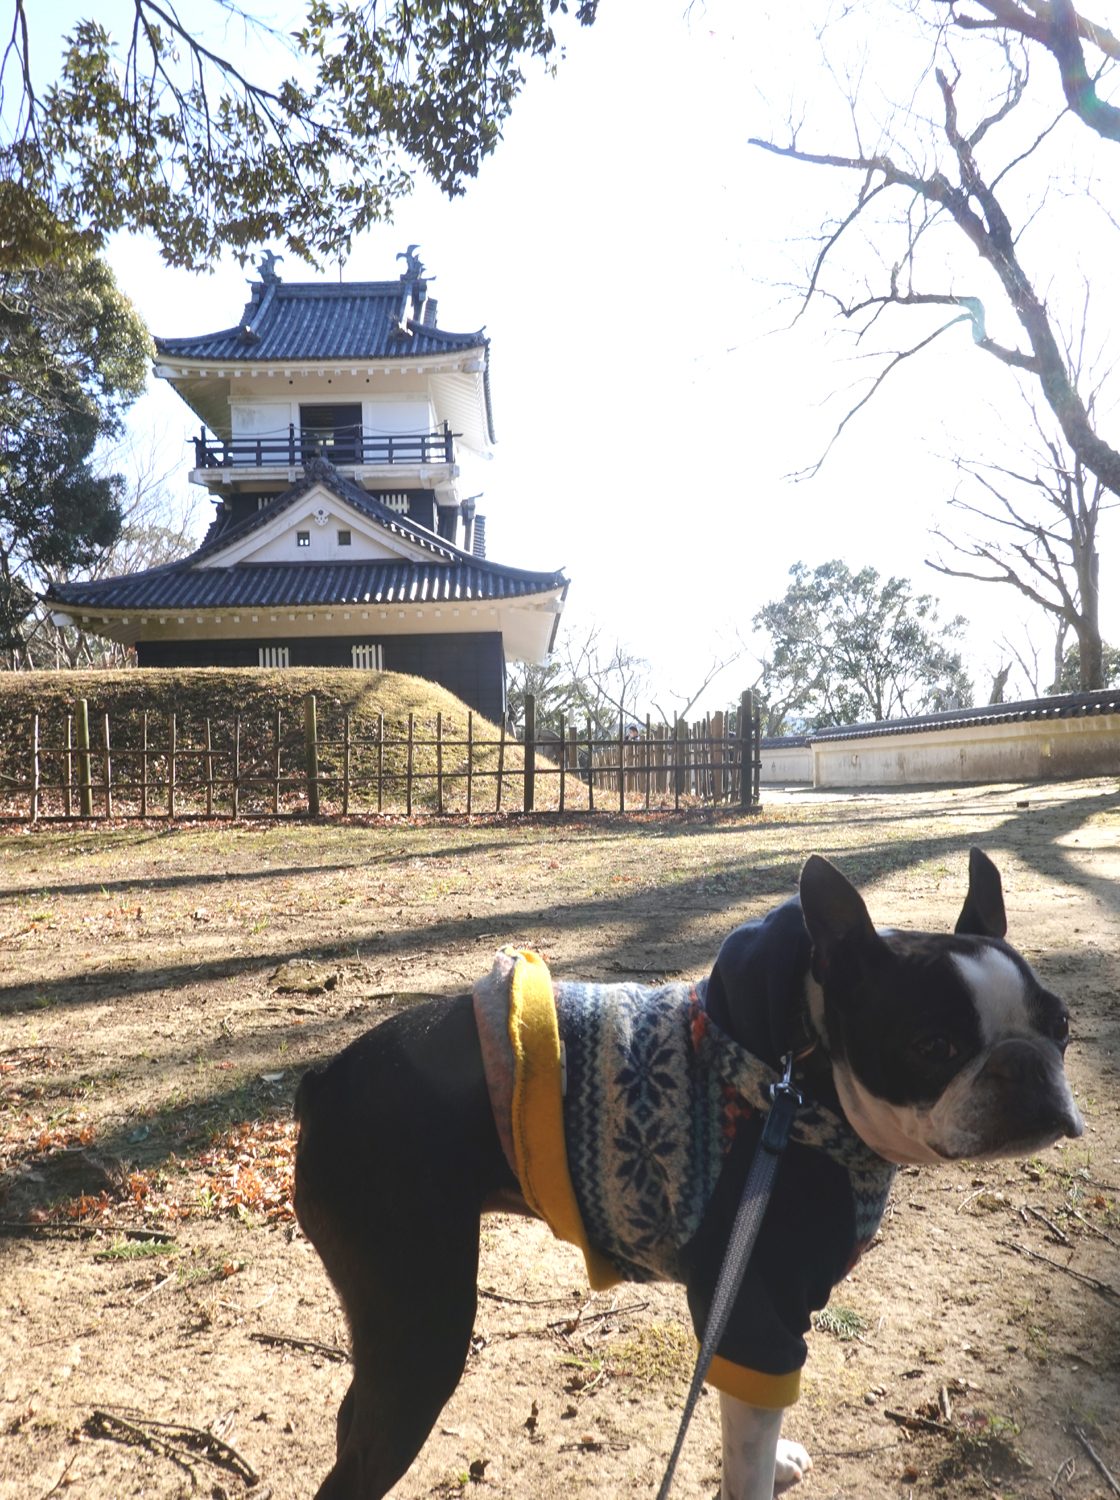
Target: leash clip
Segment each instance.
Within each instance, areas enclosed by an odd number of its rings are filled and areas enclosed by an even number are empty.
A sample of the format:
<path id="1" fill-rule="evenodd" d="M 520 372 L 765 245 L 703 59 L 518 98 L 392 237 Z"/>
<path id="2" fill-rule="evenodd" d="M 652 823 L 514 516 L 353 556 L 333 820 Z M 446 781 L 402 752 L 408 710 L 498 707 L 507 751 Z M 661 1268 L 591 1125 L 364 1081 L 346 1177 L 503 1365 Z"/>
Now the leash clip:
<path id="1" fill-rule="evenodd" d="M 804 1103 L 800 1091 L 792 1084 L 792 1072 L 794 1059 L 792 1051 L 783 1058 L 784 1074 L 781 1080 L 770 1084 L 768 1090 L 771 1103 L 760 1142 L 762 1148 L 775 1155 L 780 1155 L 788 1144 L 796 1110 Z"/>

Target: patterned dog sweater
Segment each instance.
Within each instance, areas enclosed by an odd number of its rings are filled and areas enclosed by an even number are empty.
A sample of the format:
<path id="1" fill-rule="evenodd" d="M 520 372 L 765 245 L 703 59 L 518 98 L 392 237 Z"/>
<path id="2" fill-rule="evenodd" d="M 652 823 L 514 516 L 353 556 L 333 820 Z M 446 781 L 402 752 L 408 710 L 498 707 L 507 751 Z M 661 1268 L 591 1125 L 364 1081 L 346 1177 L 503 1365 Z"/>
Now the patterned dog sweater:
<path id="1" fill-rule="evenodd" d="M 751 1155 L 769 1105 L 768 1087 L 778 1075 L 716 1026 L 704 1008 L 706 981 L 656 987 L 553 982 L 543 961 L 533 953 L 503 950 L 474 992 L 475 1013 L 498 1134 L 527 1203 L 558 1235 L 582 1248 L 592 1287 L 658 1279 L 685 1283 L 696 1332 L 701 1332 Z M 862 1143 L 840 1115 L 810 1101 L 798 1113 L 792 1137 L 748 1272 L 709 1378 L 714 1385 L 756 1405 L 784 1406 L 796 1399 L 810 1313 L 823 1305 L 879 1225 L 894 1169 Z"/>

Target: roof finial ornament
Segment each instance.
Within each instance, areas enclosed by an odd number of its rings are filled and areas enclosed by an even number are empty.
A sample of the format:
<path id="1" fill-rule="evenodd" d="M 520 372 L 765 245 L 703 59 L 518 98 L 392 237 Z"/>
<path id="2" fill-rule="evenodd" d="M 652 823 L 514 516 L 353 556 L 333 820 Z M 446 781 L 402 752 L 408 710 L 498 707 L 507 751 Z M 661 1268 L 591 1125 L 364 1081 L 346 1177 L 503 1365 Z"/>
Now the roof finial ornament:
<path id="1" fill-rule="evenodd" d="M 269 249 L 265 249 L 256 263 L 260 276 L 261 281 L 267 284 L 274 284 L 279 282 L 281 278 L 275 269 L 276 264 L 285 257 L 278 255 Z"/>
<path id="2" fill-rule="evenodd" d="M 414 243 L 409 245 L 405 251 L 397 253 L 396 260 L 406 260 L 406 268 L 401 274 L 401 281 L 419 280 L 424 279 L 425 267 L 416 253 L 420 246 Z"/>

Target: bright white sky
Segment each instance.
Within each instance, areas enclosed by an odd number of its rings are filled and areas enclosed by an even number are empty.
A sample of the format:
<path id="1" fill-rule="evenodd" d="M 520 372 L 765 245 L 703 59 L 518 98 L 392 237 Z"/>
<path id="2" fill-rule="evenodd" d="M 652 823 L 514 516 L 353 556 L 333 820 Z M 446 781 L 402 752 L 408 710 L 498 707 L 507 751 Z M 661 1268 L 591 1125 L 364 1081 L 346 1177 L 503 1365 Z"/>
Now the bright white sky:
<path id="1" fill-rule="evenodd" d="M 572 582 L 565 621 L 578 628 L 595 622 L 653 663 L 661 701 L 691 692 L 736 629 L 749 637 L 753 612 L 784 592 L 788 567 L 836 558 L 906 576 L 970 619 L 968 658 L 983 702 L 1007 632 L 1023 647 L 1030 606 L 1011 590 L 952 582 L 924 567 L 931 524 L 953 524 L 944 505 L 956 482 L 951 457 L 993 457 L 993 429 L 1017 445 L 1024 420 L 1009 376 L 972 345 L 967 324 L 954 329 L 857 417 L 816 478 L 797 484 L 784 477 L 817 459 L 865 368 L 820 314 L 788 330 L 796 305 L 784 293 L 840 183 L 819 170 L 775 159 L 745 145 L 748 135 L 780 130 L 787 96 L 825 105 L 832 87 L 803 22 L 826 5 L 747 6 L 728 0 L 603 0 L 599 22 L 573 37 L 556 80 L 533 76 L 498 150 L 464 198 L 449 203 L 424 184 L 398 211 L 396 224 L 365 235 L 344 270 L 352 279 L 396 277 L 396 252 L 415 241 L 434 281 L 441 325 L 458 331 L 485 325 L 490 336 L 497 450 L 478 476 L 491 558 L 522 567 L 565 568 Z M 152 244 L 121 237 L 108 257 L 155 334 L 180 335 L 229 326 L 240 316 L 249 273 L 230 259 L 206 277 L 166 270 Z M 132 424 L 186 467 L 195 418 L 169 389 L 143 397 Z M 1111 517 L 1102 537 L 1105 638 L 1120 642 L 1120 590 L 1114 585 L 1119 530 Z M 700 707 L 716 708 L 736 697 L 758 670 L 749 658 L 729 669 Z M 849 149 L 845 117 L 832 111 L 833 138 L 805 129 L 802 145 Z M 1116 261 L 1103 219 L 1083 232 Z M 1030 634 L 1045 655 L 1050 627 L 1036 611 Z M 279 268 L 286 280 L 315 274 L 288 258 Z M 201 531 L 211 510 L 200 490 L 193 499 Z M 876 29 L 874 62 L 895 43 Z M 1116 326 L 1098 297 L 1098 326 Z M 1055 267 L 1071 252 L 1060 243 L 1051 248 Z"/>

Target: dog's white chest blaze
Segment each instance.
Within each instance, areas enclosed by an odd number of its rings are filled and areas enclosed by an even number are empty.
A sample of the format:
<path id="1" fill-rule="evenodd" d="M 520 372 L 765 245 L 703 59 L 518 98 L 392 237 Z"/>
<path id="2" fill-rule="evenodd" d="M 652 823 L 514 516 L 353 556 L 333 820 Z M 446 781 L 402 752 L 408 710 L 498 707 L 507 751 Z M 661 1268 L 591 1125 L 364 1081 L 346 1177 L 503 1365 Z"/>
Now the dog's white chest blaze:
<path id="1" fill-rule="evenodd" d="M 1022 971 L 1009 955 L 997 948 L 985 946 L 973 954 L 952 953 L 950 960 L 974 997 L 983 1046 L 989 1047 L 1008 1037 L 1032 1035 L 1034 1030 L 1028 1006 L 1026 981 Z"/>

